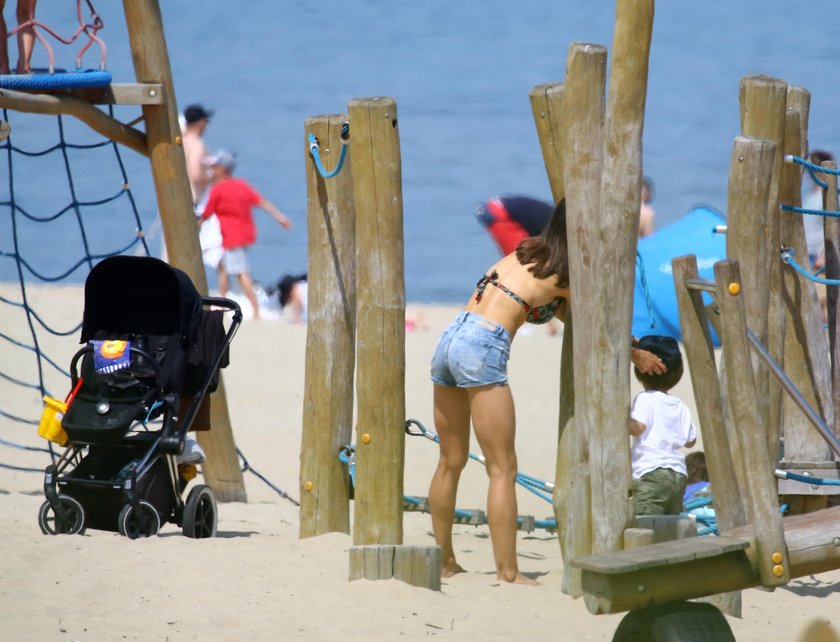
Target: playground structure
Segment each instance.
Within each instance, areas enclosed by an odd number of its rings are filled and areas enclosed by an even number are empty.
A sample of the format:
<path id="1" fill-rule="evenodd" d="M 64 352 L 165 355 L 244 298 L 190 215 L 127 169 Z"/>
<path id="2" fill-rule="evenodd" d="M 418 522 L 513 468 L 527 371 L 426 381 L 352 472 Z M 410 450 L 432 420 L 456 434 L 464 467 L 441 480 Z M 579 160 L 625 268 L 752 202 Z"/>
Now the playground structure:
<path id="1" fill-rule="evenodd" d="M 564 83 L 536 86 L 530 98 L 554 200 L 567 199 L 573 310 L 565 325 L 561 371 L 561 411 L 554 504 L 564 565 L 563 591 L 583 597 L 593 614 L 645 609 L 653 620 L 664 603 L 720 632 L 723 621 L 717 609 L 698 611 L 682 601 L 761 585 L 771 589 L 799 576 L 840 568 L 840 533 L 831 530 L 840 509 L 827 507 L 831 486 L 793 483 L 794 476 L 838 478 L 837 453 L 828 348 L 813 284 L 783 263 L 778 249 L 784 245 L 805 256 L 801 218 L 782 212 L 781 204 L 799 204 L 802 169 L 783 162 L 785 155 L 804 156 L 807 144 L 808 91 L 765 76 L 748 76 L 740 83 L 742 135 L 735 140 L 730 173 L 726 260 L 715 265 L 716 281 L 700 281 L 692 256 L 673 260 L 685 349 L 696 395 L 721 537 L 696 537 L 657 544 L 637 528 L 630 493 L 630 449 L 624 430 L 629 411 L 629 343 L 641 175 L 641 145 L 653 11 L 653 0 L 618 0 L 608 93 L 605 47 L 582 43 L 571 44 Z M 335 451 L 349 440 L 352 390 L 337 398 L 334 384 L 349 380 L 353 362 L 351 294 L 342 289 L 342 306 L 326 308 L 325 294 L 352 281 L 355 255 L 359 291 L 384 274 L 399 275 L 400 257 L 390 252 L 401 243 L 391 219 L 377 219 L 387 232 L 374 247 L 367 246 L 372 211 L 398 218 L 399 184 L 392 181 L 389 195 L 378 189 L 376 207 L 356 190 L 378 179 L 369 173 L 371 149 L 381 160 L 379 181 L 399 171 L 395 105 L 375 98 L 376 117 L 351 103 L 350 113 L 309 120 L 306 127 L 320 140 L 321 166 L 335 167 L 339 150 L 339 127 L 349 120 L 351 133 L 343 184 L 331 183 L 309 161 L 310 269 L 312 324 L 307 352 L 307 391 L 301 465 L 301 537 L 349 528 L 349 483 Z M 373 345 L 360 317 L 357 351 L 358 454 L 351 578 L 406 577 L 396 568 L 400 539 L 403 419 L 397 411 L 404 402 L 399 375 L 378 375 L 361 368 L 374 355 L 379 364 L 400 363 L 401 342 L 391 343 L 394 353 Z M 374 291 L 390 300 L 357 299 L 355 308 L 402 338 L 392 313 L 402 311 L 400 281 L 380 281 Z M 353 215 L 349 203 L 355 207 L 356 253 L 338 244 L 335 229 Z M 835 223 L 826 221 L 830 270 L 838 271 Z M 709 332 L 711 323 L 722 340 L 723 364 L 719 372 Z M 739 615 L 738 593 L 719 598 L 721 609 Z M 436 588 L 431 551 L 424 554 L 426 586 Z M 345 352 L 327 351 L 318 335 L 332 338 Z M 371 123 L 387 122 L 390 115 L 394 132 L 383 127 L 378 141 Z M 791 516 L 782 518 L 778 495 L 784 495 Z M 377 414 L 369 406 L 373 388 L 379 393 Z M 574 332 L 575 321 L 584 320 L 588 332 Z M 360 116 L 365 138 L 356 138 Z M 623 631 L 636 627 L 637 612 Z M 330 409 L 316 420 L 314 408 Z M 715 295 L 711 306 L 703 293 Z"/>
<path id="2" fill-rule="evenodd" d="M 207 285 L 197 234 L 178 121 L 178 111 L 158 0 L 126 0 L 123 4 L 137 82 L 121 84 L 107 83 L 103 85 L 99 75 L 91 87 L 86 72 L 3 76 L 0 85 L 0 107 L 15 111 L 48 115 L 70 115 L 87 124 L 92 130 L 149 158 L 170 263 L 188 274 L 201 294 L 207 295 Z M 214 430 L 199 434 L 198 438 L 208 456 L 203 469 L 205 479 L 221 501 L 243 501 L 246 497 L 243 478 L 232 434 L 223 381 L 212 397 L 211 418 Z M 138 105 L 143 113 L 139 118 L 127 124 L 120 122 L 95 105 Z M 98 17 L 85 27 L 79 7 L 80 30 L 74 36 L 84 32 L 92 41 L 101 42 Z M 33 324 L 34 312 L 24 304 L 29 322 Z M 104 48 L 103 57 L 95 74 L 103 74 Z M 39 31 L 40 23 L 35 23 L 38 40 L 44 39 Z M 146 131 L 138 130 L 136 123 L 143 121 Z"/>
<path id="3" fill-rule="evenodd" d="M 780 212 L 779 203 L 797 204 L 801 169 L 782 163 L 784 154 L 805 156 L 808 92 L 762 76 L 744 78 L 741 88 L 742 134 L 734 143 L 730 181 L 727 260 L 718 265 L 716 282 L 699 282 L 689 257 L 673 262 L 686 354 L 694 383 L 722 538 L 691 538 L 622 551 L 635 522 L 629 497 L 629 448 L 624 431 L 630 401 L 628 349 L 641 172 L 641 141 L 654 1 L 618 0 L 608 96 L 605 47 L 581 43 L 571 45 L 565 83 L 535 87 L 531 101 L 553 197 L 568 199 L 574 318 L 585 322 L 588 332 L 575 332 L 572 314 L 567 319 L 563 342 L 560 431 L 554 502 L 564 560 L 564 592 L 584 596 L 592 612 L 616 612 L 760 585 L 775 586 L 802 575 L 840 567 L 840 533 L 831 530 L 839 509 L 810 510 L 826 504 L 826 489 L 773 480 L 775 467 L 822 477 L 837 477 L 831 443 L 839 389 L 823 356 L 830 351 L 819 323 L 814 285 L 783 264 L 778 249 L 783 244 L 805 257 L 800 219 Z M 386 97 L 351 100 L 347 114 L 312 117 L 305 123 L 309 232 L 309 320 L 300 479 L 300 536 L 350 530 L 351 483 L 339 451 L 352 440 L 355 372 L 357 465 L 350 577 L 397 578 L 432 588 L 440 587 L 439 560 L 433 547 L 402 547 L 404 428 L 404 283 L 399 133 L 396 102 Z M 207 290 L 194 221 L 158 4 L 152 0 L 125 0 L 124 5 L 138 82 L 93 90 L 61 89 L 45 93 L 0 89 L 0 106 L 21 111 L 75 115 L 94 129 L 150 158 L 170 261 L 189 274 L 202 294 Z M 222 387 L 213 401 L 213 431 L 199 435 L 208 457 L 204 475 L 222 500 L 244 499 L 244 486 L 235 453 Z M 147 131 L 114 121 L 90 103 L 140 104 Z M 829 275 L 840 275 L 837 224 L 827 221 Z M 719 373 L 707 333 L 711 321 L 722 338 L 725 368 Z M 800 515 L 781 518 L 777 496 L 796 495 Z M 826 208 L 836 211 L 837 178 L 829 178 Z M 709 318 L 702 292 L 713 292 L 720 315 Z M 832 341 L 838 312 L 835 295 L 831 295 Z M 789 390 L 801 393 L 785 397 L 764 366 Z M 784 458 L 776 458 L 784 433 Z M 824 429 L 815 436 L 811 423 Z"/>

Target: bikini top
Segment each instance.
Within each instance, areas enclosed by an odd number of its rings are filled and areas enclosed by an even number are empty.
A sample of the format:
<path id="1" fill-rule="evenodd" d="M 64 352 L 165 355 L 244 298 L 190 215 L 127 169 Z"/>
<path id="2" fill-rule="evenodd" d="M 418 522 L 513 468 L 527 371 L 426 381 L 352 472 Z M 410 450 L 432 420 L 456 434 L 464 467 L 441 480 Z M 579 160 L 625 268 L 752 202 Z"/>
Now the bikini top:
<path id="1" fill-rule="evenodd" d="M 494 270 L 490 275 L 485 275 L 477 282 L 476 287 L 477 292 L 475 298 L 476 302 L 480 301 L 488 283 L 492 284 L 510 297 L 518 303 L 525 309 L 526 315 L 526 322 L 534 324 L 544 324 L 549 322 L 556 314 L 564 299 L 560 298 L 538 307 L 532 307 L 518 295 L 498 281 L 498 271 Z"/>

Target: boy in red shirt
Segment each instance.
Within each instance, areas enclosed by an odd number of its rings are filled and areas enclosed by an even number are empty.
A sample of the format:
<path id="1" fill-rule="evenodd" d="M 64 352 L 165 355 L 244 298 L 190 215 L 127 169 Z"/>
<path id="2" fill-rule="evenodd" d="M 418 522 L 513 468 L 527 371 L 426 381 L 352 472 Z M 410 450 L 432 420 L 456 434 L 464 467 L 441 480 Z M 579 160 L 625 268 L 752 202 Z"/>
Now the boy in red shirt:
<path id="1" fill-rule="evenodd" d="M 219 221 L 222 235 L 222 243 L 225 253 L 217 268 L 220 297 L 226 297 L 229 289 L 229 275 L 235 275 L 253 310 L 253 319 L 258 320 L 260 316 L 258 302 L 253 290 L 253 285 L 249 272 L 246 249 L 256 241 L 256 228 L 251 210 L 256 206 L 266 211 L 283 227 L 288 230 L 292 228 L 292 223 L 276 206 L 262 196 L 246 181 L 232 176 L 235 165 L 235 157 L 227 151 L 220 151 L 211 159 L 212 183 L 208 200 L 199 220 L 199 225 L 212 215 L 216 215 Z"/>

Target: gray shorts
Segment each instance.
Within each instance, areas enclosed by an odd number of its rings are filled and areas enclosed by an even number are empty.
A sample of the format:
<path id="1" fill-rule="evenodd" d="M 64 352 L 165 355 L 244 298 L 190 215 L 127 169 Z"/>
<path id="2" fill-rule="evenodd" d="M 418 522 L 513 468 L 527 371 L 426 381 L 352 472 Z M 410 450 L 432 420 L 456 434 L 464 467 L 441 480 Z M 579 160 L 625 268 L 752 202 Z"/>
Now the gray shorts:
<path id="1" fill-rule="evenodd" d="M 231 275 L 237 275 L 250 272 L 247 259 L 247 247 L 239 247 L 226 250 L 222 259 L 226 272 Z"/>
<path id="2" fill-rule="evenodd" d="M 507 364 L 510 352 L 511 337 L 505 328 L 477 314 L 462 312 L 443 334 L 440 339 L 431 363 L 431 379 L 436 384 L 452 387 L 473 387 L 487 385 L 503 385 L 507 383 Z"/>

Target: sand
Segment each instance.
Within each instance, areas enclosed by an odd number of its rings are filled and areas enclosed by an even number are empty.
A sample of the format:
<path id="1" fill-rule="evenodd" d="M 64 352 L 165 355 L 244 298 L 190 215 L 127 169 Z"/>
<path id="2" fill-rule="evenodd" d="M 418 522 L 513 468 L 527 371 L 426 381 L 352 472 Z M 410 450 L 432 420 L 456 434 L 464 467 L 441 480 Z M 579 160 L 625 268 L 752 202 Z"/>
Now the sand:
<path id="1" fill-rule="evenodd" d="M 82 536 L 45 536 L 38 530 L 37 511 L 43 501 L 42 474 L 0 468 L 0 539 L 4 552 L 0 568 L 0 638 L 11 641 L 214 640 L 350 640 L 387 641 L 398 639 L 502 640 L 507 639 L 610 640 L 623 614 L 591 616 L 582 600 L 569 598 L 560 589 L 563 564 L 556 536 L 541 530 L 519 536 L 520 568 L 543 583 L 538 587 L 509 586 L 496 581 L 487 527 L 455 526 L 455 543 L 460 562 L 470 572 L 445 580 L 439 593 L 393 580 L 348 582 L 350 534 L 338 533 L 300 540 L 297 508 L 251 473 L 244 474 L 249 502 L 219 504 L 219 537 L 206 540 L 187 539 L 174 524 L 164 525 L 159 537 L 131 541 L 112 532 L 89 530 Z M 254 469 L 294 497 L 299 497 L 298 480 L 306 327 L 280 319 L 244 323 L 233 344 L 231 364 L 224 372 L 236 441 Z M 521 471 L 543 479 L 552 479 L 554 468 L 561 340 L 536 327 L 516 338 L 509 371 L 518 415 L 517 446 Z M 798 579 L 772 592 L 756 589 L 743 591 L 743 618 L 728 618 L 738 641 L 798 640 L 812 623 L 838 618 L 840 571 Z M 458 311 L 452 307 L 408 306 L 416 327 L 406 335 L 406 415 L 432 428 L 428 362 L 439 333 Z M 424 496 L 436 459 L 436 446 L 426 439 L 406 438 L 405 493 Z M 70 328 L 81 311 L 80 288 L 44 288 L 36 292 L 33 307 L 48 305 L 56 322 Z M 471 461 L 463 477 L 458 505 L 465 508 L 483 508 L 487 486 L 482 466 Z M 23 416 L 39 415 L 37 396 L 22 394 L 0 382 L 0 407 Z M 408 512 L 404 517 L 405 544 L 432 544 L 429 515 Z M 48 463 L 46 454 L 0 446 L 0 464 L 40 468 Z M 31 446 L 44 446 L 34 429 L 0 417 L 0 438 Z M 540 518 L 551 516 L 550 505 L 520 487 L 519 511 Z M 77 345 L 75 335 L 46 341 L 57 361 L 66 366 Z M 32 357 L 3 343 L 0 354 L 5 369 L 25 370 Z M 10 314 L 3 313 L 1 332 L 26 338 Z M 695 411 L 687 377 L 676 391 Z M 55 389 L 64 385 L 57 375 Z"/>

